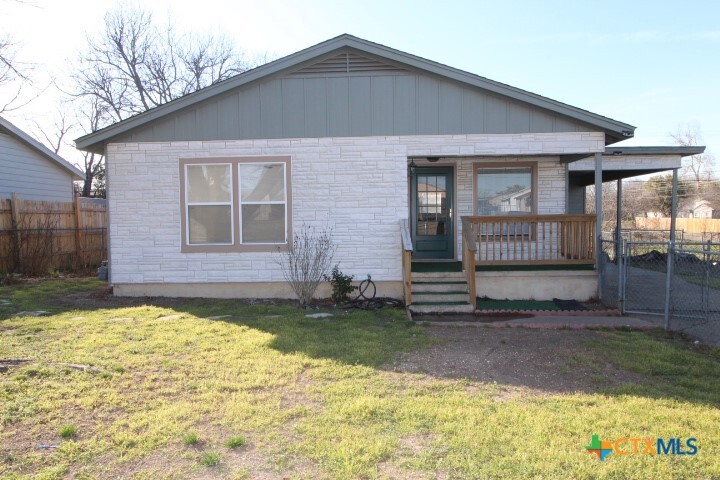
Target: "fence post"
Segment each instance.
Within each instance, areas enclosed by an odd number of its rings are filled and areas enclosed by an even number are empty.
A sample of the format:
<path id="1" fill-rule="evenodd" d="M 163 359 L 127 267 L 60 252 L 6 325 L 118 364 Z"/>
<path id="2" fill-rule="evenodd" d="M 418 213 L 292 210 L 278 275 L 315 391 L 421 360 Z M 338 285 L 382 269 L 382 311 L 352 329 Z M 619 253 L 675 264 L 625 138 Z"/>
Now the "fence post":
<path id="1" fill-rule="evenodd" d="M 10 201 L 11 209 L 11 227 L 14 232 L 14 253 L 15 265 L 14 272 L 22 272 L 22 266 L 21 243 L 21 237 L 19 221 L 18 206 L 19 201 L 15 192 L 12 192 Z"/>
<path id="2" fill-rule="evenodd" d="M 75 248 L 76 258 L 79 264 L 84 264 L 82 253 L 81 236 L 82 221 L 81 214 L 81 208 L 80 197 L 75 197 L 74 204 L 75 226 Z"/>

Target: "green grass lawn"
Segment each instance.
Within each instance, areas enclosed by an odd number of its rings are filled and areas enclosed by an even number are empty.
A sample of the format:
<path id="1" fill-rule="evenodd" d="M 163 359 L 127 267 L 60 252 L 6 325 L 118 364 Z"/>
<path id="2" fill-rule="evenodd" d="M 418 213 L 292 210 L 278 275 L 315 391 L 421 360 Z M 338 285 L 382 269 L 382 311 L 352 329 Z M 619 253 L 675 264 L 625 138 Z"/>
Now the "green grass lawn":
<path id="1" fill-rule="evenodd" d="M 337 312 L 327 320 L 309 319 L 301 309 L 216 300 L 155 300 L 134 306 L 92 293 L 104 288 L 95 280 L 52 280 L 35 284 L 0 288 L 0 359 L 26 359 L 30 362 L 0 372 L 0 478 L 340 478 L 720 478 L 720 356 L 716 350 L 694 348 L 690 342 L 656 333 L 602 332 L 573 356 L 578 365 L 595 367 L 600 376 L 608 363 L 633 373 L 643 380 L 595 393 L 545 394 L 497 396 L 503 385 L 396 371 L 392 362 L 400 352 L 419 351 L 434 341 L 423 328 L 408 323 L 403 310 Z M 699 448 L 697 456 L 611 456 L 602 463 L 584 451 L 593 433 L 608 441 L 623 437 L 697 437 Z M 14 311 L 48 309 L 48 317 L 13 316 Z M 88 301 L 72 303 L 76 295 Z"/>

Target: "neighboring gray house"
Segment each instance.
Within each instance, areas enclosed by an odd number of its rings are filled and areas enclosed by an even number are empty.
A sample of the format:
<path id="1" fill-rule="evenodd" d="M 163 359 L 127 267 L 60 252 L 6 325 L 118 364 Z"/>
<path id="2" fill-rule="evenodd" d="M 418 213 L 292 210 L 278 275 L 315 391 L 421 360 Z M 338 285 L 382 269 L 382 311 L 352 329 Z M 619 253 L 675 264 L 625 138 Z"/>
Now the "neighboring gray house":
<path id="1" fill-rule="evenodd" d="M 116 295 L 214 296 L 219 297 L 292 297 L 276 260 L 277 250 L 289 248 L 294 234 L 304 224 L 333 227 L 340 269 L 360 279 L 371 273 L 379 294 L 405 298 L 418 311 L 472 311 L 476 297 L 585 300 L 597 294 L 596 258 L 597 216 L 584 214 L 582 192 L 587 184 L 680 167 L 683 150 L 672 147 L 607 147 L 633 136 L 634 126 L 345 34 L 239 75 L 78 139 L 77 148 L 106 155 L 110 226 L 111 281 Z M 524 196 L 516 211 L 507 214 L 487 201 L 503 192 L 521 190 Z"/>
<path id="2" fill-rule="evenodd" d="M 4 118 L 0 117 L 0 199 L 10 198 L 12 193 L 16 193 L 22 200 L 40 200 L 69 202 L 74 200 L 74 181 L 83 179 L 83 173 L 77 168 Z"/>

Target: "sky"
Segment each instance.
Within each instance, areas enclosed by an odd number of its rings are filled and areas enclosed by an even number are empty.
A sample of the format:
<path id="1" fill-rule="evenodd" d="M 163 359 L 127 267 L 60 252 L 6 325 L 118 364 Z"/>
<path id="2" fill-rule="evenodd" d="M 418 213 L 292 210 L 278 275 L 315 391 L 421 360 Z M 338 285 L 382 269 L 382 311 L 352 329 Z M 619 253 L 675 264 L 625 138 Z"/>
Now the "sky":
<path id="1" fill-rule="evenodd" d="M 720 2 L 712 1 L 511 1 L 433 1 L 317 0 L 289 1 L 266 0 L 147 0 L 142 3 L 162 23 L 172 20 L 180 31 L 224 34 L 250 56 L 280 57 L 346 33 L 517 87 L 636 126 L 636 136 L 622 145 L 671 145 L 670 133 L 687 124 L 699 126 L 707 149 L 720 158 Z M 88 38 L 101 32 L 104 13 L 118 5 L 118 0 L 0 0 L 0 32 L 11 35 L 18 45 L 17 59 L 35 64 L 36 85 L 50 85 L 50 78 L 63 79 L 70 74 L 72 61 L 84 48 Z M 53 86 L 48 86 L 35 101 L 5 116 L 22 128 L 37 133 L 35 122 L 49 130 L 62 105 Z M 60 153 L 72 161 L 78 156 L 67 146 Z"/>

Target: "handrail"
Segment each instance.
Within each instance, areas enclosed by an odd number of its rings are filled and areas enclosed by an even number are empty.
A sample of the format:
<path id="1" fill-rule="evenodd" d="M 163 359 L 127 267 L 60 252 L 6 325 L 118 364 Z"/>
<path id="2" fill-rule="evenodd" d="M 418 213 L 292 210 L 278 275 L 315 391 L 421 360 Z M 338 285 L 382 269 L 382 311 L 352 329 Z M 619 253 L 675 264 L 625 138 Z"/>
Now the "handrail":
<path id="1" fill-rule="evenodd" d="M 400 225 L 402 244 L 403 250 L 412 252 L 413 248 L 411 234 L 410 230 L 408 226 L 408 219 L 400 219 Z"/>
<path id="2" fill-rule="evenodd" d="M 403 290 L 405 305 L 408 306 L 412 303 L 412 292 L 411 288 L 412 284 L 412 255 L 413 249 L 411 233 L 409 228 L 407 219 L 400 219 L 400 226 L 402 253 L 401 252 L 402 264 Z"/>
<path id="3" fill-rule="evenodd" d="M 462 216 L 463 231 L 471 233 L 463 238 L 467 250 L 478 264 L 487 265 L 571 264 L 595 264 L 595 228 L 596 216 L 592 214 L 524 214 L 520 215 L 490 216 Z"/>
<path id="4" fill-rule="evenodd" d="M 469 297 L 470 302 L 474 311 L 477 306 L 476 275 L 475 272 L 475 263 L 477 247 L 475 240 L 476 236 L 472 222 L 466 217 L 461 217 L 462 225 L 462 249 L 463 268 L 466 274 L 466 278 Z"/>

